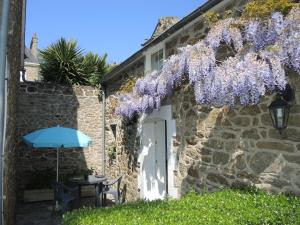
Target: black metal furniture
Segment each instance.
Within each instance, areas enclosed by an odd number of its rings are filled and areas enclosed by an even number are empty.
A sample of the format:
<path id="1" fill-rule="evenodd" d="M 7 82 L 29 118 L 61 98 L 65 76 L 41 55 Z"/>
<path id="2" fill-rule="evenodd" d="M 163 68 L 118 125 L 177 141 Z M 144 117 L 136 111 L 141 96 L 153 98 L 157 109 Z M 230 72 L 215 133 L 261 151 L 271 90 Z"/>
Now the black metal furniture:
<path id="1" fill-rule="evenodd" d="M 74 178 L 70 179 L 70 182 L 77 185 L 78 186 L 78 190 L 79 200 L 81 196 L 81 188 L 82 186 L 93 185 L 95 186 L 95 206 L 102 206 L 102 198 L 100 202 L 98 196 L 99 191 L 100 192 L 102 192 L 103 182 L 104 182 L 108 179 L 104 176 L 89 176 L 89 179 L 79 178 Z"/>
<path id="2" fill-rule="evenodd" d="M 79 198 L 78 193 L 78 189 L 79 188 L 75 187 L 72 188 L 65 185 L 61 182 L 53 181 L 51 185 L 53 189 L 54 193 L 54 203 L 57 208 L 58 204 L 61 206 L 61 212 L 63 213 L 73 208 L 78 206 L 78 202 Z"/>
<path id="3" fill-rule="evenodd" d="M 114 199 L 116 204 L 120 204 L 121 202 L 121 197 L 120 186 L 123 175 L 122 175 L 110 181 L 105 182 L 103 183 L 103 187 L 101 192 L 99 192 L 99 196 L 101 200 L 104 200 L 104 204 L 106 205 L 106 200 L 107 194 L 109 194 L 113 195 Z M 116 185 L 116 188 L 113 188 L 114 185 Z M 103 203 L 102 204 L 103 206 Z"/>

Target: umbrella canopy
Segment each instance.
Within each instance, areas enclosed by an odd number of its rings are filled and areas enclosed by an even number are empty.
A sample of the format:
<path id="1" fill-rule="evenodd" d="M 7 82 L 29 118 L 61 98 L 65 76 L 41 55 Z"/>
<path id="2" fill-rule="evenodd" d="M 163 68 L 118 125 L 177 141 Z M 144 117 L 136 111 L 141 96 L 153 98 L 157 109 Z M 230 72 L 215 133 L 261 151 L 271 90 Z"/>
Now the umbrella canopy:
<path id="1" fill-rule="evenodd" d="M 57 126 L 58 127 L 47 128 L 38 130 L 23 136 L 23 140 L 28 146 L 36 148 L 52 148 L 57 150 L 57 168 L 56 170 L 57 174 L 56 179 L 58 183 L 59 156 L 59 149 L 62 148 L 88 147 L 92 143 L 91 138 L 79 131 L 74 129 Z"/>
<path id="2" fill-rule="evenodd" d="M 23 136 L 23 141 L 29 146 L 36 148 L 67 148 L 84 147 L 88 147 L 92 142 L 91 138 L 79 131 L 74 129 L 57 126 L 58 127 L 47 128 L 38 130 Z"/>

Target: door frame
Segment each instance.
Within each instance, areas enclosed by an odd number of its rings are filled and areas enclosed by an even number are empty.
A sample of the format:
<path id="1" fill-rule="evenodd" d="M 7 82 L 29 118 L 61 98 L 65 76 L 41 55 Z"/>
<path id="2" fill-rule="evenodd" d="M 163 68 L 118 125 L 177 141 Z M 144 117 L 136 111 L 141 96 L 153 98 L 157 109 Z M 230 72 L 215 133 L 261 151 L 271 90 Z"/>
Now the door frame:
<path id="1" fill-rule="evenodd" d="M 176 124 L 174 119 L 172 119 L 172 105 L 166 105 L 161 107 L 160 111 L 154 111 L 150 114 L 142 114 L 139 119 L 138 126 L 138 136 L 141 137 L 142 133 L 143 124 L 148 122 L 161 121 L 165 121 L 165 142 L 166 148 L 165 146 L 166 158 L 166 191 L 167 195 L 173 198 L 179 198 L 178 188 L 175 184 L 174 179 L 175 181 L 174 174 L 177 169 L 177 155 L 173 148 L 173 138 L 176 137 Z M 141 190 L 142 185 L 141 168 L 140 166 L 138 173 L 138 189 Z M 143 162 L 143 157 L 141 153 L 142 149 L 142 141 L 140 137 L 140 147 L 138 157 L 138 163 Z M 140 192 L 141 199 L 144 196 L 141 196 L 142 193 Z"/>

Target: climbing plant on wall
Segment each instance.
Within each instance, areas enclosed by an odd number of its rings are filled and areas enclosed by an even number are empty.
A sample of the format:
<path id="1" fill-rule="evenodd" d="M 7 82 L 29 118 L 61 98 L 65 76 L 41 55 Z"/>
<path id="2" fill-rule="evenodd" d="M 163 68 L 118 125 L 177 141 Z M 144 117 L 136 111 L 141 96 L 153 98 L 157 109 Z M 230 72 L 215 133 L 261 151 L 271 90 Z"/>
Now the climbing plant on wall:
<path id="1" fill-rule="evenodd" d="M 186 79 L 194 89 L 197 104 L 209 104 L 217 107 L 228 106 L 232 107 L 239 102 L 242 106 L 258 104 L 261 97 L 276 90 L 283 90 L 288 82 L 285 72 L 286 66 L 300 73 L 300 7 L 296 4 L 292 5 L 286 0 L 279 0 L 287 3 L 286 7 L 278 6 L 269 6 L 270 13 L 264 12 L 261 17 L 251 16 L 255 10 L 255 5 L 246 6 L 245 14 L 239 18 L 228 18 L 216 21 L 204 39 L 195 44 L 178 49 L 179 53 L 168 58 L 164 63 L 162 69 L 159 73 L 155 71 L 137 80 L 132 92 L 119 96 L 119 105 L 116 110 L 117 114 L 130 118 L 135 114 L 148 113 L 155 109 L 159 109 L 164 98 L 173 94 L 173 89 L 181 85 Z M 220 62 L 216 58 L 220 46 L 225 44 L 233 50 L 234 54 Z M 269 0 L 265 3 L 276 2 Z M 254 1 L 259 5 L 259 1 Z M 270 10 L 279 10 L 274 12 Z"/>

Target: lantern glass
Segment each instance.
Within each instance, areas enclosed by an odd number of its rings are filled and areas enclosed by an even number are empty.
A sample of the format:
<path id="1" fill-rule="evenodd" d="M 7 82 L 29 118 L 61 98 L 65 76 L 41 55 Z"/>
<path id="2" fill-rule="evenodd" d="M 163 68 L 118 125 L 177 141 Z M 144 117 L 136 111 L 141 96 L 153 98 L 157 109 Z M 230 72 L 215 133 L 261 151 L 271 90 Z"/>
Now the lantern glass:
<path id="1" fill-rule="evenodd" d="M 289 114 L 289 111 L 290 107 L 288 103 L 279 97 L 273 102 L 272 102 L 270 106 L 269 107 L 270 114 L 272 121 L 274 127 L 280 131 L 283 129 L 285 129 L 287 126 Z"/>

